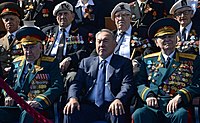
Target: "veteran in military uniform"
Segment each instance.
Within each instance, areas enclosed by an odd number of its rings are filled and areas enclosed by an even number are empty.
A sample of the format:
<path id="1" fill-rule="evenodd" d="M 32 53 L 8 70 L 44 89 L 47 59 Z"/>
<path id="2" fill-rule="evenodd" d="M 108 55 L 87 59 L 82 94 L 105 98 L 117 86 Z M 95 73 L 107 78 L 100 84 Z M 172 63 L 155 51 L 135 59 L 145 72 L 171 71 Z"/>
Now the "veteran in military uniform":
<path id="1" fill-rule="evenodd" d="M 21 46 L 18 42 L 15 37 L 16 33 L 16 31 L 20 28 L 20 24 L 21 20 L 22 19 L 24 15 L 23 14 L 23 10 L 19 7 L 18 7 L 16 3 L 10 2 L 5 2 L 1 4 L 0 5 L 0 16 L 4 24 L 6 31 L 7 32 L 5 36 L 3 36 L 0 40 L 0 44 L 1 50 L 0 57 L 2 64 L 3 69 L 6 71 L 10 70 L 6 68 L 10 67 L 10 65 L 12 61 L 16 56 L 23 55 L 23 52 Z"/>
<path id="2" fill-rule="evenodd" d="M 198 55 L 199 53 L 199 43 L 200 31 L 200 27 L 195 24 L 194 20 L 191 19 L 194 17 L 196 7 L 195 10 L 193 7 L 195 3 L 191 0 L 179 0 L 172 6 L 170 10 L 170 15 L 171 13 L 178 22 L 179 22 L 180 28 L 177 35 L 178 35 L 178 39 L 177 48 L 180 52 L 192 53 Z M 195 22 L 198 23 L 200 22 Z"/>
<path id="3" fill-rule="evenodd" d="M 63 88 L 63 81 L 59 69 L 58 62 L 55 58 L 42 55 L 42 46 L 41 42 L 46 38 L 46 35 L 40 30 L 34 27 L 22 27 L 16 34 L 16 38 L 21 42 L 24 53 L 24 56 L 17 57 L 13 62 L 12 68 L 6 81 L 14 90 L 17 94 L 27 102 L 30 106 L 34 108 L 38 111 L 44 113 L 42 114 L 47 114 L 46 118 L 52 118 L 53 112 L 53 107 L 54 103 L 58 100 L 62 92 Z M 0 107 L 0 122 L 15 122 L 19 120 L 22 123 L 30 123 L 34 121 L 34 120 L 25 110 L 21 110 L 15 103 L 16 102 L 5 93 L 6 98 L 5 99 L 5 106 Z"/>
<path id="4" fill-rule="evenodd" d="M 199 67 L 200 57 L 193 54 L 181 53 L 175 49 L 177 40 L 176 36 L 176 32 L 180 29 L 177 21 L 173 19 L 169 18 L 164 18 L 158 20 L 152 24 L 148 32 L 150 37 L 155 39 L 156 45 L 161 48 L 161 52 L 151 54 L 144 56 L 141 65 L 140 71 L 137 76 L 136 82 L 138 85 L 138 91 L 139 95 L 144 102 L 144 106 L 138 109 L 133 113 L 132 117 L 135 123 L 147 123 L 145 122 L 154 123 L 158 123 L 162 122 L 169 123 L 188 123 L 191 117 L 188 110 L 191 108 L 191 102 L 194 97 L 200 95 L 200 65 Z"/>
<path id="5" fill-rule="evenodd" d="M 148 36 L 141 32 L 145 31 L 146 32 L 148 30 L 142 30 L 134 27 L 133 28 L 131 24 L 132 18 L 131 7 L 128 3 L 120 2 L 120 3 L 116 5 L 113 9 L 111 13 L 111 18 L 115 23 L 117 29 L 114 32 L 116 36 L 116 39 L 117 45 L 115 49 L 114 53 L 125 57 L 131 59 L 132 59 L 143 54 L 144 49 L 151 46 L 150 42 L 147 41 L 149 40 L 143 40 Z"/>
<path id="6" fill-rule="evenodd" d="M 80 32 L 78 28 L 74 22 L 74 19 L 75 15 L 73 11 L 73 6 L 69 3 L 65 1 L 63 1 L 55 6 L 53 13 L 54 16 L 56 16 L 57 21 L 59 25 L 51 26 L 43 29 L 43 30 L 48 36 L 48 40 L 46 44 L 46 48 L 44 51 L 45 55 L 52 56 L 58 59 L 60 63 L 60 68 L 62 72 L 64 77 L 66 76 L 67 81 L 74 77 L 76 72 L 78 68 L 79 63 L 83 58 L 87 57 L 94 48 L 89 48 L 89 43 L 85 35 L 83 33 L 85 32 Z"/>

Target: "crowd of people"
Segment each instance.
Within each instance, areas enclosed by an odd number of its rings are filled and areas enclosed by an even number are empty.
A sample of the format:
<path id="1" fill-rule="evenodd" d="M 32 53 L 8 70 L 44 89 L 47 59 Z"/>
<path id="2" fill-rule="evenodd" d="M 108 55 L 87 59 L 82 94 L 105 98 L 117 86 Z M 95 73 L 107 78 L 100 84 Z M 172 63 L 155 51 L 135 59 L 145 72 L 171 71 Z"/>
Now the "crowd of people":
<path id="1" fill-rule="evenodd" d="M 7 89 L 0 88 L 0 123 L 23 123 L 46 122 L 44 121 L 39 121 L 42 115 L 53 122 L 76 123 L 161 123 L 190 123 L 194 122 L 192 100 L 196 97 L 200 96 L 200 61 L 199 52 L 200 25 L 198 21 L 200 21 L 198 1 L 192 0 L 163 1 L 157 0 L 145 0 L 125 1 L 117 3 L 109 9 L 104 9 L 106 2 L 95 0 L 29 0 L 21 0 L 17 1 L 0 1 L 0 76 L 18 96 L 17 98 L 23 99 L 29 106 L 37 111 L 41 116 L 37 116 L 33 113 L 21 103 L 17 103 Z M 105 17 L 110 9 L 110 18 L 115 26 L 115 31 L 105 27 L 106 23 Z"/>

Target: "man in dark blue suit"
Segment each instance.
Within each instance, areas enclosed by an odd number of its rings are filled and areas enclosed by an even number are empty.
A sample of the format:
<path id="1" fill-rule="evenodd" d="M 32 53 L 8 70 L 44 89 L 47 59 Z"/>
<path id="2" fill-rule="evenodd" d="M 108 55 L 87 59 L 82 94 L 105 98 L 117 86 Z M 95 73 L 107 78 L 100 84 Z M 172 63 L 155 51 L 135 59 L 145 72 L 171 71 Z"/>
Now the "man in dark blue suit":
<path id="1" fill-rule="evenodd" d="M 113 54 L 116 44 L 114 35 L 109 29 L 103 29 L 96 34 L 96 50 L 99 56 L 93 57 L 93 56 L 86 58 L 81 61 L 77 75 L 71 85 L 68 92 L 68 102 L 65 106 L 63 111 L 65 115 L 67 123 L 88 123 L 93 122 L 99 120 L 107 121 L 113 123 L 127 123 L 127 117 L 129 113 L 130 99 L 134 89 L 133 82 L 133 78 L 132 65 L 130 60 L 121 56 Z M 99 87 L 102 82 L 103 84 L 99 91 Z M 101 65 L 104 66 L 103 68 L 100 67 Z M 106 62 L 103 65 L 102 62 Z"/>

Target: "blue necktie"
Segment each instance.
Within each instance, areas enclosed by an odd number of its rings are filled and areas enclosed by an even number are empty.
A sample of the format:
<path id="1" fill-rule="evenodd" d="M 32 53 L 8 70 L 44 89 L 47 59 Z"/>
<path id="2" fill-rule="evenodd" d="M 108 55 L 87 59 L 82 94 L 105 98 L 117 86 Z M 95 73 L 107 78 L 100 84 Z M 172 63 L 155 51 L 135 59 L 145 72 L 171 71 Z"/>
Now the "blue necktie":
<path id="1" fill-rule="evenodd" d="M 99 107 L 103 104 L 104 100 L 104 93 L 105 87 L 106 73 L 106 64 L 105 66 L 106 62 L 105 60 L 102 60 L 100 64 L 99 65 L 99 72 L 98 70 L 99 74 L 98 72 L 97 83 L 97 89 L 95 99 L 95 104 Z"/>

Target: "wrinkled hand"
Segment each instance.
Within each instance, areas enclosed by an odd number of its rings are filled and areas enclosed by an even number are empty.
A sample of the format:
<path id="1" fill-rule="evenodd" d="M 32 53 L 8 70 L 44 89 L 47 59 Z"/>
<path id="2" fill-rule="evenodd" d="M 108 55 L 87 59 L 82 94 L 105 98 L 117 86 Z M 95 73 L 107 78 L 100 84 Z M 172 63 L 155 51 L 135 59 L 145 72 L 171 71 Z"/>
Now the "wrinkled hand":
<path id="1" fill-rule="evenodd" d="M 41 107 L 39 103 L 40 102 L 34 101 L 27 101 L 27 102 L 31 107 L 41 109 Z"/>
<path id="2" fill-rule="evenodd" d="M 77 98 L 70 98 L 69 102 L 65 105 L 63 112 L 65 114 L 72 114 L 75 108 L 78 108 L 76 109 L 80 110 L 80 105 Z"/>
<path id="3" fill-rule="evenodd" d="M 122 103 L 119 99 L 115 99 L 110 105 L 108 109 L 109 110 L 107 111 L 112 113 L 112 115 L 116 115 L 116 116 L 120 115 L 125 114 L 125 111 Z"/>
<path id="4" fill-rule="evenodd" d="M 61 70 L 61 72 L 63 72 L 67 70 L 70 64 L 70 60 L 69 62 L 68 58 L 66 58 L 61 62 L 60 62 L 59 66 Z"/>
<path id="5" fill-rule="evenodd" d="M 178 105 L 181 101 L 182 99 L 180 95 L 179 94 L 177 95 L 171 100 L 169 102 L 167 106 L 167 112 L 173 113 L 177 110 L 178 106 Z"/>
<path id="6" fill-rule="evenodd" d="M 157 98 L 153 97 L 148 97 L 146 100 L 147 106 L 152 107 L 158 108 L 159 106 L 158 107 L 158 102 Z"/>
<path id="7" fill-rule="evenodd" d="M 13 99 L 10 97 L 6 97 L 5 100 L 5 106 L 13 106 L 14 104 L 14 99 Z"/>

